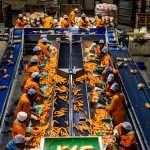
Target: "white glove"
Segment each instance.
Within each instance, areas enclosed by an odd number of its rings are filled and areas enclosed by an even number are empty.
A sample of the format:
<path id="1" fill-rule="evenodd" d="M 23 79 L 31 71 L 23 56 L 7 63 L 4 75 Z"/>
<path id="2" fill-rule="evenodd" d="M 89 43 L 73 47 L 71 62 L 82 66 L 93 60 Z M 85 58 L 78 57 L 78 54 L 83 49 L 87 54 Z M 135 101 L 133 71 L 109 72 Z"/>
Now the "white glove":
<path id="1" fill-rule="evenodd" d="M 38 119 L 37 116 L 36 116 L 32 114 L 31 113 L 31 117 L 30 118 L 34 120 L 37 120 Z"/>
<path id="2" fill-rule="evenodd" d="M 96 46 L 96 43 L 93 43 L 92 46 Z"/>

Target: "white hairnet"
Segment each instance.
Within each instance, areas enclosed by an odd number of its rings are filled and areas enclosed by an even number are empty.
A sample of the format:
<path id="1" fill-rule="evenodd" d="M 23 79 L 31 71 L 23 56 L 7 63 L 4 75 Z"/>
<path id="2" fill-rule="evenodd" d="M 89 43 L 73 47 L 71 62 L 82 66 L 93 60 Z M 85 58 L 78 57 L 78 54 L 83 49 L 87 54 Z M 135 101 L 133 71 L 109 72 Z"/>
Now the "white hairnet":
<path id="1" fill-rule="evenodd" d="M 127 130 L 132 130 L 132 126 L 131 123 L 127 122 L 124 122 L 122 125 L 122 127 L 126 129 Z"/>
<path id="2" fill-rule="evenodd" d="M 27 119 L 27 115 L 26 112 L 21 111 L 21 113 L 20 111 L 17 115 L 17 120 L 21 121 L 25 121 Z"/>

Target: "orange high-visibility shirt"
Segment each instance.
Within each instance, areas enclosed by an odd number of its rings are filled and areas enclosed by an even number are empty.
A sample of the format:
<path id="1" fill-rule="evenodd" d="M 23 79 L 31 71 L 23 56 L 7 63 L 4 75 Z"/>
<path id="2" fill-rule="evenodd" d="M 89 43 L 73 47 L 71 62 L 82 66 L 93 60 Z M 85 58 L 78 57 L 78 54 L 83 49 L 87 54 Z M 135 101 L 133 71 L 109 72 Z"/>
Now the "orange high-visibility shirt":
<path id="1" fill-rule="evenodd" d="M 114 129 L 118 131 L 119 136 L 121 139 L 120 143 L 121 147 L 118 149 L 120 150 L 124 148 L 125 148 L 124 150 L 127 148 L 132 148 L 130 147 L 134 144 L 135 136 L 135 135 L 133 131 L 128 131 L 130 132 L 125 135 L 122 134 L 122 123 L 121 123 L 114 128 Z M 122 146 L 123 148 L 121 148 Z"/>
<path id="2" fill-rule="evenodd" d="M 81 18 L 79 22 L 79 28 L 84 29 L 88 26 L 88 22 L 85 20 L 84 20 Z"/>
<path id="3" fill-rule="evenodd" d="M 26 93 L 27 93 L 30 88 L 31 88 L 35 89 L 37 94 L 40 94 L 40 89 L 39 84 L 35 82 L 32 78 L 29 78 L 26 82 L 24 86 L 23 92 Z"/>
<path id="4" fill-rule="evenodd" d="M 113 65 L 110 57 L 110 55 L 107 54 L 104 56 L 103 57 L 101 60 L 101 64 L 104 69 L 106 67 L 109 66 L 113 67 Z"/>
<path id="5" fill-rule="evenodd" d="M 71 12 L 69 15 L 69 21 L 72 26 L 75 22 L 75 13 L 76 12 L 72 11 Z"/>
<path id="6" fill-rule="evenodd" d="M 47 57 L 51 56 L 50 55 L 48 51 L 48 45 L 44 45 L 44 44 L 40 42 L 39 44 L 38 42 L 38 45 L 41 49 L 42 53 Z"/>
<path id="7" fill-rule="evenodd" d="M 26 125 L 24 124 L 19 123 L 16 119 L 13 123 L 12 130 L 12 138 L 13 140 L 15 136 L 19 134 L 20 134 L 25 137 L 26 137 Z"/>
<path id="8" fill-rule="evenodd" d="M 106 106 L 106 110 L 111 112 L 112 116 L 112 118 L 115 122 L 120 123 L 124 122 L 125 120 L 125 110 L 124 105 L 125 107 L 124 95 L 122 93 L 118 92 L 116 93 L 112 96 L 110 105 Z"/>
<path id="9" fill-rule="evenodd" d="M 18 18 L 16 21 L 16 28 L 24 28 L 24 24 L 23 20 L 22 20 Z"/>
<path id="10" fill-rule="evenodd" d="M 30 103 L 30 101 L 27 94 L 25 93 L 23 93 L 19 100 L 18 104 L 15 110 L 15 119 L 17 116 L 18 112 L 22 111 L 27 113 L 28 118 L 30 118 L 31 114 Z"/>
<path id="11" fill-rule="evenodd" d="M 25 73 L 24 78 L 24 83 L 26 83 L 26 82 L 30 77 L 31 79 L 31 74 L 34 72 L 40 72 L 39 67 L 38 65 L 30 66 L 28 64 L 25 66 L 24 73 Z"/>
<path id="12" fill-rule="evenodd" d="M 55 25 L 54 24 L 53 18 L 49 17 L 47 17 L 42 20 L 43 22 L 43 28 L 51 28 Z"/>
<path id="13" fill-rule="evenodd" d="M 66 19 L 62 19 L 61 22 L 61 28 L 68 28 L 69 27 L 69 23 Z"/>
<path id="14" fill-rule="evenodd" d="M 97 28 L 99 28 L 103 26 L 103 22 L 102 19 L 98 18 L 97 18 L 95 22 L 96 29 Z"/>

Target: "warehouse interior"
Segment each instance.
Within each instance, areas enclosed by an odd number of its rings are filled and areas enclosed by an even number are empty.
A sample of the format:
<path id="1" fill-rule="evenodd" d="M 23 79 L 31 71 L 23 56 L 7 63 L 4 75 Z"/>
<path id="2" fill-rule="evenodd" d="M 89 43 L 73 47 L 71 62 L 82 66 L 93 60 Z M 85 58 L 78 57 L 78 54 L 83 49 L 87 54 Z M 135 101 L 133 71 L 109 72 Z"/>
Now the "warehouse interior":
<path id="1" fill-rule="evenodd" d="M 150 52 L 149 48 L 150 44 L 150 0 L 31 0 L 0 0 L 0 145 L 2 150 L 150 150 L 150 133 L 148 132 L 150 127 Z"/>

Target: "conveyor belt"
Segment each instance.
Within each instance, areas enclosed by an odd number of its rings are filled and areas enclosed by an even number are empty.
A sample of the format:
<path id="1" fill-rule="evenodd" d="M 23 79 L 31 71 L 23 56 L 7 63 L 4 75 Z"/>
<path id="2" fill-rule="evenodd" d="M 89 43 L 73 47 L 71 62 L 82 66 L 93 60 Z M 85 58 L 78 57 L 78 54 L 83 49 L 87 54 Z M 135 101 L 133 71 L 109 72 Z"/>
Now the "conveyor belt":
<path id="1" fill-rule="evenodd" d="M 70 54 L 69 43 L 61 43 L 60 46 L 59 55 L 58 64 L 58 68 L 69 68 L 69 58 Z"/>
<path id="2" fill-rule="evenodd" d="M 82 90 L 78 93 L 82 95 L 82 98 L 81 98 L 77 100 L 78 97 L 74 96 L 73 97 L 74 101 L 74 105 L 76 105 L 76 102 L 80 100 L 83 102 L 84 106 L 83 105 L 83 110 L 77 111 L 78 112 L 73 111 L 73 124 L 79 126 L 77 125 L 84 124 L 85 124 L 89 126 L 89 124 L 87 124 L 85 120 L 80 120 L 81 117 L 83 117 L 87 119 L 91 119 L 89 117 L 89 106 L 87 98 L 87 89 L 85 81 L 84 81 L 83 85 L 82 83 L 76 83 L 75 81 L 76 87 L 77 90 L 81 89 Z M 85 136 L 89 136 L 87 135 L 91 134 L 86 131 L 81 132 L 79 131 L 75 128 L 73 128 L 73 130 L 76 136 L 81 136 L 79 135 Z"/>
<path id="3" fill-rule="evenodd" d="M 73 43 L 72 46 L 72 69 L 75 65 L 76 67 L 77 68 L 83 68 L 83 61 L 82 54 L 81 43 Z"/>
<path id="4" fill-rule="evenodd" d="M 17 70 L 19 65 L 20 65 L 21 56 L 23 52 L 22 47 L 22 42 L 20 42 L 12 45 L 15 47 L 11 49 L 14 53 L 13 52 L 13 57 L 11 60 L 8 56 L 7 59 L 10 59 L 14 64 L 9 66 L 6 64 L 0 64 L 1 68 L 3 68 L 7 69 L 7 74 L 9 74 L 9 76 L 7 79 L 3 79 L 1 78 L 5 75 L 4 74 L 0 74 L 0 85 L 3 86 L 3 85 L 8 87 L 8 89 L 0 90 L 0 97 L 1 95 L 0 102 L 0 118 L 2 117 L 7 101 L 9 96 L 15 76 L 18 70 Z M 14 32 L 14 36 L 19 36 L 18 40 L 22 40 L 22 30 L 20 29 L 15 29 Z M 10 55 L 8 54 L 9 52 L 8 48 L 7 48 L 3 56 Z"/>
<path id="5" fill-rule="evenodd" d="M 128 67 L 127 68 L 123 67 L 118 67 L 119 74 L 120 74 L 123 86 L 125 90 L 126 95 L 127 95 L 130 106 L 134 116 L 136 120 L 136 125 L 137 123 L 139 130 L 140 128 L 140 135 L 143 139 L 144 143 L 141 144 L 143 144 L 147 147 L 144 147 L 148 150 L 150 149 L 150 135 L 148 131 L 149 130 L 150 122 L 150 112 L 148 109 L 144 108 L 145 103 L 149 102 L 150 100 L 150 90 L 138 69 L 134 61 L 132 61 L 128 63 Z M 115 64 L 118 62 L 117 59 L 117 57 L 127 58 L 131 58 L 131 57 L 127 49 L 119 50 L 114 49 L 109 51 L 112 57 Z M 140 90 L 138 90 L 137 86 L 139 83 L 143 83 L 145 84 L 145 88 Z M 130 69 L 137 69 L 137 73 L 134 75 L 130 73 Z"/>

